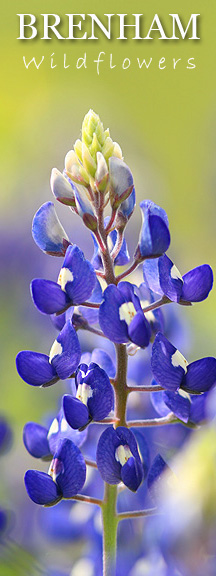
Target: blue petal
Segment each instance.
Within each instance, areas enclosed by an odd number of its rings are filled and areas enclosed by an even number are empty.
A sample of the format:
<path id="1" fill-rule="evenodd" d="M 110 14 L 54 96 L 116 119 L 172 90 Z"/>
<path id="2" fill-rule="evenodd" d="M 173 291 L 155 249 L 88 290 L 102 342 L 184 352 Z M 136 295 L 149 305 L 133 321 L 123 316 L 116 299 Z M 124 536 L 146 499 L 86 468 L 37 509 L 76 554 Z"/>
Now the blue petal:
<path id="1" fill-rule="evenodd" d="M 187 371 L 183 379 L 181 386 L 183 389 L 193 394 L 205 392 L 209 390 L 216 382 L 216 359 L 212 357 L 208 357 L 196 361 L 189 364 Z"/>
<path id="2" fill-rule="evenodd" d="M 59 354 L 55 355 L 51 362 L 58 375 L 60 379 L 65 379 L 71 376 L 77 368 L 79 364 L 81 356 L 81 350 L 78 338 L 75 330 L 70 320 L 68 320 L 65 324 L 62 330 L 59 334 L 57 338 L 57 342 L 61 344 L 63 351 Z"/>
<path id="3" fill-rule="evenodd" d="M 118 213 L 123 214 L 123 216 L 129 220 L 134 210 L 136 203 L 136 198 L 135 187 L 133 187 L 133 189 L 131 193 L 128 198 L 121 203 Z"/>
<path id="4" fill-rule="evenodd" d="M 41 250 L 49 254 L 59 256 L 63 256 L 69 244 L 69 240 L 67 235 L 62 226 L 56 214 L 53 202 L 48 202 L 43 204 L 36 213 L 33 220 L 32 227 L 32 235 L 35 242 Z"/>
<path id="5" fill-rule="evenodd" d="M 66 321 L 66 316 L 65 311 L 64 313 L 60 314 L 57 316 L 54 314 L 51 315 L 51 320 L 53 324 L 58 331 L 58 332 L 62 330 Z"/>
<path id="6" fill-rule="evenodd" d="M 117 256 L 114 261 L 114 264 L 117 266 L 122 266 L 126 264 L 130 261 L 130 257 L 129 255 L 127 246 L 125 238 L 124 237 L 121 248 Z M 117 239 L 117 231 L 114 229 L 115 230 L 111 231 L 108 237 L 108 239 L 110 238 L 114 249 L 115 244 Z"/>
<path id="7" fill-rule="evenodd" d="M 82 431 L 82 432 L 72 429 L 67 422 L 64 415 L 63 409 L 61 408 L 59 413 L 56 418 L 52 422 L 48 434 L 48 440 L 51 453 L 53 454 L 57 451 L 59 447 L 61 442 L 66 438 L 70 440 L 78 446 L 81 446 L 85 441 L 87 437 L 87 430 Z"/>
<path id="8" fill-rule="evenodd" d="M 164 399 L 163 391 L 158 391 L 156 392 L 152 392 L 150 396 L 151 402 L 155 410 L 159 415 L 163 417 L 167 416 L 170 411 L 170 410 L 167 406 Z M 152 383 L 153 385 L 153 383 L 157 384 L 154 380 Z"/>
<path id="9" fill-rule="evenodd" d="M 17 370 L 22 379 L 29 384 L 35 386 L 40 386 L 46 384 L 53 384 L 59 379 L 54 366 L 49 362 L 49 358 L 47 355 L 31 351 L 21 351 L 17 356 L 16 360 L 16 364 Z"/>
<path id="10" fill-rule="evenodd" d="M 122 466 L 121 473 L 121 478 L 123 482 L 131 491 L 136 492 L 140 485 L 143 479 L 143 472 L 141 464 L 134 459 L 133 457 L 130 457 L 126 463 Z"/>
<path id="11" fill-rule="evenodd" d="M 131 172 L 128 166 L 122 160 L 114 156 L 109 159 L 109 175 L 112 193 L 120 199 L 124 194 L 133 184 L 133 177 Z"/>
<path id="12" fill-rule="evenodd" d="M 138 451 L 137 444 L 134 434 L 128 429 L 124 427 L 118 427 L 115 431 L 111 426 L 103 432 L 99 440 L 97 450 L 96 458 L 99 471 L 103 479 L 110 484 L 118 484 L 122 479 L 121 473 L 123 468 L 119 462 L 117 461 L 115 456 L 116 450 L 120 445 L 128 446 L 135 460 L 143 478 L 143 474 L 142 465 Z"/>
<path id="13" fill-rule="evenodd" d="M 113 389 L 111 385 L 108 377 L 106 373 L 103 369 L 96 365 L 90 363 L 89 369 L 87 373 L 83 379 L 83 383 L 87 384 L 92 389 L 93 393 L 92 397 L 89 398 L 87 402 L 88 409 L 92 419 L 97 420 L 103 420 L 109 413 L 113 407 L 114 401 L 114 396 Z"/>
<path id="14" fill-rule="evenodd" d="M 197 302 L 206 299 L 213 285 L 213 273 L 211 267 L 208 265 L 202 265 L 185 274 L 183 277 L 184 284 L 183 285 L 181 300 L 186 301 L 193 302 Z"/>
<path id="15" fill-rule="evenodd" d="M 148 472 L 150 464 L 150 454 L 149 447 L 144 436 L 143 432 L 134 428 L 132 431 L 137 441 L 142 464 L 142 466 L 144 474 L 144 478 L 145 478 Z"/>
<path id="16" fill-rule="evenodd" d="M 85 259 L 83 252 L 75 245 L 69 247 L 66 253 L 62 268 L 68 268 L 72 272 L 73 276 L 73 280 L 67 282 L 65 286 L 65 290 L 70 299 L 74 305 L 78 305 L 90 298 L 95 287 L 96 283 L 96 275 L 94 269 L 92 265 L 89 261 Z"/>
<path id="17" fill-rule="evenodd" d="M 91 308 L 89 307 L 79 306 L 79 310 L 84 317 L 90 325 L 95 324 L 99 322 L 99 310 L 97 309 Z M 88 301 L 88 302 L 97 303 L 101 303 L 101 302 L 103 298 L 103 294 L 101 286 L 97 278 L 96 283 L 96 284 L 91 296 Z"/>
<path id="18" fill-rule="evenodd" d="M 179 365 L 173 365 L 172 359 L 177 350 L 167 339 L 163 334 L 159 332 L 156 337 L 152 349 L 151 365 L 153 374 L 156 380 L 163 388 L 174 391 L 179 388 L 182 382 L 185 372 L 183 367 Z"/>
<path id="19" fill-rule="evenodd" d="M 151 334 L 151 330 L 149 324 L 146 319 L 143 313 L 142 312 L 138 312 L 134 317 L 128 327 L 128 334 L 131 341 L 138 346 L 142 348 L 144 348 L 148 346 L 150 340 Z"/>
<path id="20" fill-rule="evenodd" d="M 78 447 L 70 440 L 63 440 L 59 449 L 55 454 L 54 458 L 61 462 L 63 466 L 61 471 L 57 478 L 57 483 L 60 490 L 65 498 L 69 498 L 73 496 L 79 492 L 82 488 L 85 482 L 86 476 L 86 467 L 84 459 Z"/>
<path id="21" fill-rule="evenodd" d="M 110 378 L 114 378 L 116 370 L 112 360 L 110 356 L 104 350 L 97 348 L 95 348 L 92 353 L 91 357 L 91 361 L 97 364 L 102 368 L 103 368 Z M 89 364 L 90 363 L 90 359 L 88 363 Z"/>
<path id="22" fill-rule="evenodd" d="M 173 263 L 165 254 L 164 256 L 160 257 L 158 263 L 160 281 L 160 285 L 163 292 L 171 301 L 178 302 L 181 297 L 183 284 L 183 280 L 179 277 L 178 272 Z"/>
<path id="23" fill-rule="evenodd" d="M 163 297 L 163 291 L 160 284 L 159 269 L 159 258 L 154 259 L 146 260 L 145 260 L 143 264 L 143 274 L 144 280 L 148 288 L 157 294 L 158 294 Z"/>
<path id="24" fill-rule="evenodd" d="M 150 471 L 148 475 L 147 484 L 148 482 L 148 488 L 151 489 L 155 481 L 160 482 L 163 473 L 168 467 L 166 463 L 159 453 L 157 455 L 152 464 Z"/>
<path id="25" fill-rule="evenodd" d="M 104 301 L 101 305 L 99 311 L 99 321 L 101 328 L 106 336 L 113 342 L 122 343 L 128 342 L 128 333 L 127 326 L 125 321 L 120 320 L 119 311 L 120 306 L 125 303 L 125 299 L 123 295 L 118 288 L 114 285 L 109 285 L 104 292 Z"/>
<path id="26" fill-rule="evenodd" d="M 177 392 L 165 391 L 161 394 L 163 394 L 163 398 L 165 403 L 172 413 L 173 412 L 176 416 L 176 417 L 186 423 L 188 422 L 190 413 L 190 398 L 189 398 L 182 396 L 180 392 Z"/>
<path id="27" fill-rule="evenodd" d="M 55 503 L 60 499 L 61 495 L 60 491 L 56 484 L 48 474 L 34 470 L 28 470 L 25 475 L 24 479 L 27 492 L 32 501 L 40 505 Z"/>
<path id="28" fill-rule="evenodd" d="M 60 285 L 55 282 L 43 279 L 35 279 L 32 281 L 31 288 L 32 298 L 35 305 L 42 313 L 52 315 L 50 314 L 61 312 L 70 303 L 70 299 L 67 296 L 65 292 L 61 289 Z"/>
<path id="29" fill-rule="evenodd" d="M 42 458 L 50 455 L 50 450 L 48 441 L 47 437 L 48 433 L 48 429 L 36 423 L 32 422 L 28 422 L 24 427 L 23 432 L 23 441 L 26 448 L 29 453 L 36 458 Z"/>
<path id="30" fill-rule="evenodd" d="M 208 393 L 205 393 L 198 396 L 192 396 L 191 401 L 190 412 L 190 416 L 189 421 L 198 424 L 206 420 L 207 416 L 206 403 L 207 403 Z"/>
<path id="31" fill-rule="evenodd" d="M 168 227 L 168 219 L 166 214 L 164 210 L 152 202 L 153 201 L 146 200 L 140 203 L 140 207 L 142 212 L 143 221 L 142 226 L 139 243 L 139 246 L 142 257 L 148 258 L 151 256 L 157 256 L 161 255 L 168 249 L 170 242 L 170 235 Z"/>
<path id="32" fill-rule="evenodd" d="M 71 428 L 76 429 L 82 428 L 88 424 L 90 418 L 88 409 L 85 404 L 81 402 L 78 398 L 74 398 L 72 395 L 67 394 L 63 396 L 63 407 L 66 420 L 71 427 Z"/>

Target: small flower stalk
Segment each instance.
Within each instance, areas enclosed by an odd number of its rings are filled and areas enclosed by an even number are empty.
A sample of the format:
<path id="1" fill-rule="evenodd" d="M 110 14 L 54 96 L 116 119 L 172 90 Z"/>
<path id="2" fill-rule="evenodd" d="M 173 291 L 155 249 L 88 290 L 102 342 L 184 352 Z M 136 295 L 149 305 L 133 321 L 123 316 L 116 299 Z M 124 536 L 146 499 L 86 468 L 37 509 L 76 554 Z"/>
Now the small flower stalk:
<path id="1" fill-rule="evenodd" d="M 149 431 L 161 425 L 169 429 L 176 424 L 188 430 L 200 426 L 205 421 L 207 401 L 216 382 L 216 360 L 213 356 L 199 359 L 183 358 L 175 331 L 170 337 L 164 317 L 171 308 L 166 304 L 187 305 L 205 300 L 212 289 L 213 274 L 209 264 L 203 264 L 182 275 L 167 254 L 171 240 L 167 213 L 152 201 L 144 199 L 140 204 L 142 223 L 134 256 L 132 259 L 126 241 L 127 224 L 135 209 L 136 195 L 132 172 L 125 162 L 120 146 L 112 140 L 97 114 L 90 110 L 83 120 L 81 136 L 66 155 L 63 174 L 56 167 L 52 171 L 50 183 L 54 198 L 89 230 L 89 238 L 92 243 L 92 258 L 90 263 L 71 232 L 68 236 L 58 218 L 53 202 L 48 201 L 40 207 L 33 219 L 32 233 L 37 246 L 46 254 L 63 258 L 56 279 L 36 278 L 30 283 L 32 300 L 39 312 L 50 317 L 57 331 L 56 339 L 42 351 L 25 350 L 18 353 L 16 362 L 19 375 L 28 385 L 42 388 L 57 385 L 60 380 L 67 381 L 67 387 L 60 403 L 60 409 L 49 424 L 29 422 L 24 426 L 23 439 L 27 451 L 35 458 L 49 461 L 48 471 L 28 470 L 25 476 L 25 484 L 28 495 L 35 504 L 51 508 L 63 500 L 76 500 L 99 506 L 102 515 L 103 533 L 103 576 L 117 576 L 116 558 L 117 527 L 121 520 L 141 518 L 158 512 L 158 498 L 154 499 L 161 476 L 169 466 L 155 448 L 162 444 Z M 97 475 L 95 482 L 89 486 L 85 476 L 88 465 L 92 467 Z M 144 281 L 138 287 L 132 274 L 139 265 Z M 89 351 L 83 348 L 82 333 L 89 336 Z M 130 403 L 131 394 L 138 395 L 139 402 Z M 126 508 L 122 511 L 121 494 L 125 496 Z M 133 496 L 139 504 L 139 509 L 134 512 Z M 148 501 L 153 497 L 153 507 L 149 508 Z M 94 454 L 94 460 L 89 459 L 88 453 Z M 142 431 L 149 427 L 147 437 Z M 98 341 L 94 347 L 94 335 Z"/>

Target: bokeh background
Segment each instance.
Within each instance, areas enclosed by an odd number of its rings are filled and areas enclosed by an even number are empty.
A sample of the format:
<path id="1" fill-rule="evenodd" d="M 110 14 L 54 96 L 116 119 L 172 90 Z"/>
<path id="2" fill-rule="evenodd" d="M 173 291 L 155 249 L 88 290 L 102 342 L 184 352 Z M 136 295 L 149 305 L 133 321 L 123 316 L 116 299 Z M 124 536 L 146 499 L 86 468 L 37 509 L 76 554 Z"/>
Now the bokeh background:
<path id="1" fill-rule="evenodd" d="M 1 412 L 9 419 L 14 431 L 13 449 L 2 461 L 0 499 L 13 505 L 18 493 L 23 506 L 28 506 L 22 479 L 25 468 L 33 466 L 31 459 L 22 446 L 22 427 L 27 420 L 40 420 L 46 411 L 55 410 L 59 390 L 34 390 L 19 379 L 15 369 L 15 355 L 20 349 L 27 348 L 48 352 L 55 334 L 47 319 L 39 315 L 31 302 L 29 283 L 33 277 L 44 276 L 55 279 L 60 262 L 40 253 L 31 238 L 31 221 L 36 210 L 44 202 L 51 199 L 49 180 L 52 167 L 63 170 L 64 156 L 79 135 L 83 116 L 91 107 L 100 115 L 105 127 L 109 127 L 112 139 L 120 143 L 126 161 L 133 172 L 137 195 L 137 210 L 128 232 L 131 252 L 136 245 L 141 220 L 138 205 L 143 198 L 151 198 L 168 212 L 172 241 L 169 254 L 182 273 L 197 265 L 207 262 L 215 269 L 216 202 L 215 197 L 216 102 L 215 61 L 215 28 L 216 6 L 214 0 L 181 0 L 153 0 L 129 2 L 117 0 L 72 3 L 65 0 L 61 4 L 55 0 L 40 0 L 29 2 L 19 0 L 2 6 L 0 43 L 2 56 L 1 73 L 1 220 L 0 243 L 1 273 Z M 134 41 L 130 31 L 128 41 L 107 40 L 100 31 L 98 41 L 61 41 L 54 38 L 50 41 L 19 41 L 19 14 L 31 12 L 39 17 L 41 13 L 96 13 L 102 20 L 105 13 L 144 13 L 147 30 L 156 12 L 169 27 L 169 13 L 178 13 L 186 24 L 191 13 L 200 13 L 200 40 L 158 41 Z M 216 331 L 215 314 L 216 298 L 214 289 L 206 302 L 182 311 L 182 315 L 187 318 L 191 337 L 191 345 L 187 356 L 189 361 L 205 355 L 215 355 L 215 341 Z M 58 213 L 72 241 L 79 239 L 81 247 L 85 248 L 88 235 L 67 208 L 58 205 Z M 39 61 L 44 55 L 44 61 L 38 71 L 32 64 L 27 71 L 23 63 L 23 55 L 27 61 L 34 57 Z M 138 69 L 137 59 L 153 59 L 149 68 Z M 87 68 L 76 69 L 77 59 L 83 57 L 86 51 Z M 95 61 L 100 51 L 105 52 L 98 76 Z M 20 518 L 18 522 L 20 543 L 27 528 Z M 197 68 L 191 70 L 187 69 L 187 60 L 193 57 Z M 122 61 L 128 57 L 132 63 L 127 70 L 122 70 Z M 166 68 L 159 70 L 159 60 L 164 57 Z M 63 63 L 64 53 L 70 67 L 64 70 Z M 85 255 L 91 256 L 92 246 L 88 243 Z M 116 68 L 109 69 L 110 53 Z M 173 58 L 181 60 L 174 71 Z M 51 57 L 52 53 L 56 68 L 51 69 Z M 118 35 L 116 26 L 113 35 Z"/>

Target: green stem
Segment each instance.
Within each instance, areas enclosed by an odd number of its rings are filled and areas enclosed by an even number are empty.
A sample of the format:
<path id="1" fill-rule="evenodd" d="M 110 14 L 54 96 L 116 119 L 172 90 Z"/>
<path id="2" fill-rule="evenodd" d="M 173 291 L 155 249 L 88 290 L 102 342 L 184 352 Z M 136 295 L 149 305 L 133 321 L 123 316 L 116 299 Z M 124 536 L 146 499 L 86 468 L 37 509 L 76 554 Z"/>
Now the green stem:
<path id="1" fill-rule="evenodd" d="M 117 486 L 105 483 L 104 499 L 102 506 L 103 530 L 103 576 L 115 576 L 116 572 L 116 559 L 117 537 L 117 529 L 118 523 L 116 511 L 117 491 Z"/>

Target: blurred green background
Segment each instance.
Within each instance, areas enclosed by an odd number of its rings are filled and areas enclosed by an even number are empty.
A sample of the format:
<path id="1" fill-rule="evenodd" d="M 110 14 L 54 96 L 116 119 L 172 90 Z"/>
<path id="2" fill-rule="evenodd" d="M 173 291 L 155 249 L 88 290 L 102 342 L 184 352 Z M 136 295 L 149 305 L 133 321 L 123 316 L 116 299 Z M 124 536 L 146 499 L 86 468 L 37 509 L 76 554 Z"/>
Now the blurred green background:
<path id="1" fill-rule="evenodd" d="M 49 319 L 39 316 L 32 304 L 29 292 L 29 283 L 32 277 L 43 275 L 54 279 L 60 263 L 47 256 L 40 254 L 31 237 L 31 220 L 36 210 L 43 202 L 52 199 L 49 186 L 50 170 L 55 166 L 62 170 L 65 155 L 79 135 L 83 116 L 92 107 L 100 116 L 105 126 L 110 128 L 111 137 L 121 145 L 125 159 L 133 171 L 138 201 L 150 197 L 168 212 L 172 241 L 169 253 L 182 273 L 199 264 L 207 262 L 215 269 L 215 214 L 216 210 L 215 189 L 216 172 L 215 165 L 216 136 L 215 25 L 216 5 L 214 0 L 161 1 L 155 0 L 130 2 L 115 0 L 72 3 L 65 0 L 61 4 L 55 0 L 26 1 L 3 5 L 1 20 L 2 87 L 1 128 L 1 267 L 1 411 L 8 415 L 16 432 L 17 444 L 21 443 L 21 430 L 26 420 L 37 420 L 48 410 L 55 409 L 59 390 L 35 390 L 20 380 L 15 371 L 15 355 L 23 347 L 48 352 L 55 333 L 48 325 Z M 200 13 L 200 40 L 161 41 L 156 38 L 151 41 L 135 41 L 130 38 L 126 41 L 107 40 L 100 31 L 98 41 L 61 41 L 54 38 L 50 41 L 19 41 L 19 18 L 15 15 L 30 12 L 38 16 L 42 13 L 95 13 L 103 20 L 104 13 L 144 13 L 147 29 L 157 12 L 164 23 L 169 23 L 169 13 L 178 13 L 187 24 L 191 13 Z M 206 355 L 215 355 L 216 322 L 214 318 L 216 302 L 215 289 L 208 300 L 181 312 L 189 321 L 193 345 L 188 356 L 191 360 Z M 58 206 L 58 212 L 72 240 L 76 242 L 77 222 L 68 209 Z M 133 230 L 132 247 L 136 245 L 140 220 L 139 207 L 129 227 Z M 23 63 L 23 55 L 27 61 L 34 57 L 39 61 L 44 55 L 44 61 L 38 71 L 31 65 L 27 71 Z M 137 59 L 153 59 L 149 68 L 138 69 Z M 105 52 L 98 77 L 95 62 L 100 51 Z M 77 59 L 83 57 L 86 51 L 87 68 L 76 69 Z M 187 60 L 193 57 L 197 68 L 191 70 L 187 69 Z M 122 61 L 128 57 L 132 63 L 128 69 L 122 70 Z M 159 60 L 164 57 L 166 69 L 159 70 Z M 51 56 L 54 52 L 55 69 L 50 67 Z M 63 69 L 64 53 L 70 68 Z M 109 68 L 110 53 L 116 68 Z M 181 60 L 173 70 L 173 58 Z"/>

